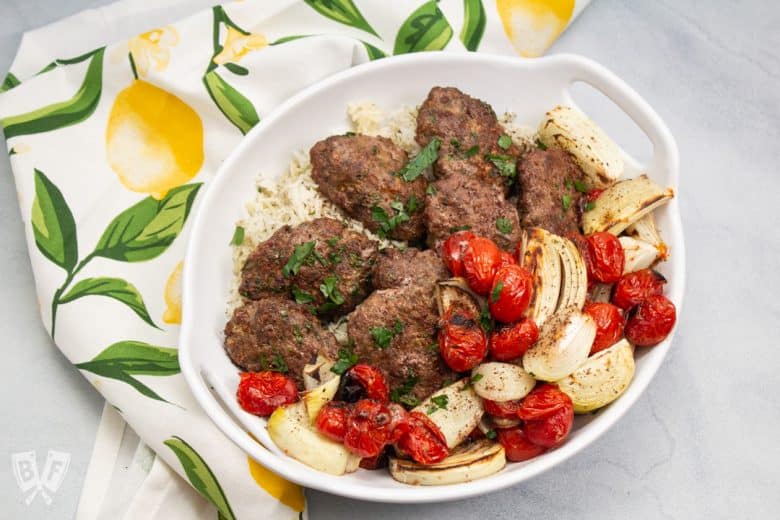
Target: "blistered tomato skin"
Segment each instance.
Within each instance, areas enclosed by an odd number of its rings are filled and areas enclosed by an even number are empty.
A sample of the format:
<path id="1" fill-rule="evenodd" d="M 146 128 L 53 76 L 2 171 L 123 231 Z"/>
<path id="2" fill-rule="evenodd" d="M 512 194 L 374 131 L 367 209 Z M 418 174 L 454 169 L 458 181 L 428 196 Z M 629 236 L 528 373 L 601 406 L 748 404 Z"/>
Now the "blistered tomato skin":
<path id="1" fill-rule="evenodd" d="M 501 268 L 495 274 L 488 298 L 490 312 L 496 320 L 506 323 L 512 323 L 522 318 L 529 305 L 533 292 L 533 276 L 525 269 L 517 265 L 510 265 Z"/>
<path id="2" fill-rule="evenodd" d="M 321 434 L 335 441 L 342 442 L 346 433 L 347 425 L 347 420 L 350 413 L 350 404 L 339 401 L 328 401 L 321 409 L 315 421 L 315 425 Z"/>
<path id="3" fill-rule="evenodd" d="M 490 357 L 497 361 L 509 361 L 520 357 L 538 340 L 539 334 L 539 330 L 535 323 L 530 319 L 527 318 L 513 324 L 505 324 L 497 326 L 490 336 L 489 345 L 489 349 Z"/>
<path id="4" fill-rule="evenodd" d="M 388 402 L 389 398 L 389 388 L 383 373 L 378 369 L 366 364 L 358 364 L 350 368 L 347 373 L 347 377 L 352 377 L 365 389 L 365 397 L 369 399 L 374 399 L 383 402 Z"/>
<path id="5" fill-rule="evenodd" d="M 487 295 L 491 288 L 494 277 L 501 263 L 501 251 L 493 241 L 487 238 L 481 237 L 475 237 L 469 241 L 463 254 L 463 261 L 464 275 L 471 289 L 478 294 L 483 295 Z"/>
<path id="6" fill-rule="evenodd" d="M 573 408 L 572 402 L 569 396 L 563 392 L 556 386 L 552 384 L 544 384 L 535 388 L 523 399 L 517 415 L 521 419 L 525 421 L 537 420 L 548 416 L 568 406 Z"/>
<path id="7" fill-rule="evenodd" d="M 646 298 L 632 310 L 625 327 L 625 334 L 628 341 L 635 345 L 645 347 L 653 346 L 664 340 L 672 330 L 676 321 L 676 309 L 674 304 L 662 295 L 654 295 Z"/>
<path id="8" fill-rule="evenodd" d="M 263 417 L 270 416 L 277 407 L 296 402 L 298 398 L 297 386 L 292 379 L 278 372 L 268 371 L 260 372 L 244 372 L 240 374 L 240 381 L 237 391 L 237 400 L 242 409 L 250 413 Z"/>
<path id="9" fill-rule="evenodd" d="M 457 372 L 469 371 L 479 364 L 487 355 L 487 340 L 485 334 L 475 316 L 471 316 L 467 311 L 453 307 L 446 312 L 443 320 L 443 324 L 438 335 L 438 340 L 440 352 L 446 364 L 453 370 Z"/>
<path id="10" fill-rule="evenodd" d="M 347 424 L 343 442 L 345 446 L 353 453 L 361 457 L 375 457 L 381 452 L 390 439 L 392 418 L 390 412 L 386 406 L 379 401 L 368 399 L 364 399 L 354 404 L 347 418 Z"/>
<path id="11" fill-rule="evenodd" d="M 522 428 L 518 426 L 513 428 L 497 430 L 497 439 L 504 449 L 507 460 L 514 462 L 518 462 L 531 459 L 545 452 L 546 448 L 542 446 L 532 443 L 528 438 Z"/>
<path id="12" fill-rule="evenodd" d="M 548 448 L 553 448 L 562 444 L 570 432 L 573 424 L 574 415 L 573 406 L 570 400 L 568 404 L 560 408 L 553 413 L 538 419 L 526 421 L 524 424 L 524 431 L 529 441 L 534 444 Z"/>
<path id="13" fill-rule="evenodd" d="M 650 269 L 644 269 L 636 272 L 629 273 L 624 276 L 618 281 L 613 290 L 612 299 L 612 303 L 626 311 L 637 305 L 646 298 L 653 295 L 662 295 L 666 279 L 659 273 Z"/>
<path id="14" fill-rule="evenodd" d="M 624 321 L 620 310 L 617 306 L 607 303 L 589 303 L 584 307 L 583 312 L 591 316 L 594 320 L 596 324 L 596 335 L 590 353 L 592 355 L 613 345 L 623 336 Z"/>
<path id="15" fill-rule="evenodd" d="M 471 239 L 475 238 L 475 234 L 469 231 L 460 231 L 451 235 L 444 243 L 442 247 L 442 258 L 445 265 L 453 276 L 460 277 L 464 276 L 463 263 L 463 254 L 467 244 Z"/>
<path id="16" fill-rule="evenodd" d="M 589 269 L 588 275 L 599 282 L 606 283 L 611 283 L 616 282 L 621 279 L 625 260 L 622 246 L 616 236 L 606 232 L 597 232 L 587 237 L 587 245 L 589 261 L 588 265 Z"/>
<path id="17" fill-rule="evenodd" d="M 499 269 L 509 265 L 517 265 L 518 263 L 515 257 L 511 254 L 507 252 L 502 250 L 500 253 L 500 260 Z"/>
<path id="18" fill-rule="evenodd" d="M 518 400 L 499 402 L 483 399 L 483 405 L 486 413 L 494 417 L 509 419 L 518 419 L 518 412 L 522 402 Z"/>
<path id="19" fill-rule="evenodd" d="M 448 456 L 449 452 L 442 434 L 435 425 L 424 415 L 417 412 L 412 412 L 408 416 L 403 426 L 403 433 L 397 443 L 398 448 L 417 462 L 423 464 L 431 464 L 439 462 Z"/>

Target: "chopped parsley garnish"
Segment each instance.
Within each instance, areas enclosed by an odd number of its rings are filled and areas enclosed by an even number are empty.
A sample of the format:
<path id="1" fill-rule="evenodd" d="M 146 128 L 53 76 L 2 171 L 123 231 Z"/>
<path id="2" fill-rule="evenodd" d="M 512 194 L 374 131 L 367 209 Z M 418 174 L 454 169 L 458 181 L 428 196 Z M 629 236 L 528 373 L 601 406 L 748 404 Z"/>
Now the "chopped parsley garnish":
<path id="1" fill-rule="evenodd" d="M 438 352 L 439 350 L 439 346 L 438 342 L 433 342 L 427 346 L 427 350 L 428 350 L 432 352 Z"/>
<path id="2" fill-rule="evenodd" d="M 542 142 L 538 139 L 535 141 L 536 147 L 542 150 L 547 150 L 548 147 Z"/>
<path id="3" fill-rule="evenodd" d="M 563 194 L 561 198 L 563 210 L 567 210 L 571 207 L 572 201 L 571 195 L 567 194 Z"/>
<path id="4" fill-rule="evenodd" d="M 457 139 L 453 138 L 450 141 L 450 143 L 454 148 L 459 149 L 461 145 L 459 141 Z"/>
<path id="5" fill-rule="evenodd" d="M 327 266 L 328 264 L 324 257 L 315 249 L 312 251 L 312 255 L 322 266 Z"/>
<path id="6" fill-rule="evenodd" d="M 502 281 L 500 279 L 496 284 L 491 293 L 491 301 L 492 303 L 496 303 L 500 297 L 502 291 L 504 286 Z"/>
<path id="7" fill-rule="evenodd" d="M 499 137 L 498 142 L 498 146 L 505 150 L 509 148 L 510 147 L 512 143 L 512 139 L 508 135 L 504 134 Z"/>
<path id="8" fill-rule="evenodd" d="M 496 229 L 503 234 L 510 234 L 513 230 L 513 226 L 510 220 L 504 217 L 500 217 L 495 220 Z"/>
<path id="9" fill-rule="evenodd" d="M 330 275 L 324 279 L 323 283 L 319 287 L 322 294 L 327 298 L 335 305 L 340 305 L 344 303 L 344 299 L 336 286 L 338 279 L 336 276 Z"/>
<path id="10" fill-rule="evenodd" d="M 591 211 L 595 206 L 595 202 L 591 201 L 585 204 L 584 209 L 586 211 Z"/>
<path id="11" fill-rule="evenodd" d="M 410 217 L 407 210 L 401 202 L 397 200 L 390 204 L 391 207 L 397 214 L 391 217 L 385 209 L 377 205 L 372 206 L 371 210 L 372 220 L 380 224 L 380 229 L 376 232 L 380 237 L 384 238 L 401 223 L 409 221 Z"/>
<path id="12" fill-rule="evenodd" d="M 498 170 L 501 176 L 503 176 L 512 179 L 516 176 L 516 161 L 514 157 L 508 155 L 496 154 L 488 154 L 484 157 L 491 162 Z"/>
<path id="13" fill-rule="evenodd" d="M 484 374 L 478 373 L 471 376 L 470 381 L 471 384 L 475 383 L 482 379 Z"/>
<path id="14" fill-rule="evenodd" d="M 435 186 L 431 184 L 430 183 L 427 187 L 425 192 L 428 196 L 432 196 L 436 194 L 437 192 L 437 190 Z"/>
<path id="15" fill-rule="evenodd" d="M 358 362 L 358 355 L 350 348 L 344 348 L 338 350 L 338 359 L 334 365 L 330 369 L 332 372 L 338 375 L 342 375 Z"/>
<path id="16" fill-rule="evenodd" d="M 296 343 L 301 344 L 303 341 L 303 336 L 301 330 L 299 326 L 295 325 L 292 330 L 293 330 L 293 333 Z"/>
<path id="17" fill-rule="evenodd" d="M 334 237 L 326 240 L 326 242 L 329 246 L 334 247 L 336 246 L 340 239 L 338 237 Z"/>
<path id="18" fill-rule="evenodd" d="M 352 131 L 348 131 L 343 135 L 351 137 L 356 135 L 356 133 Z"/>
<path id="19" fill-rule="evenodd" d="M 431 398 L 432 405 L 428 409 L 426 413 L 430 415 L 440 409 L 446 410 L 448 403 L 448 399 L 447 395 L 439 395 Z"/>
<path id="20" fill-rule="evenodd" d="M 245 233 L 245 229 L 241 226 L 236 226 L 235 230 L 230 242 L 231 245 L 238 246 L 242 244 L 244 240 Z"/>
<path id="21" fill-rule="evenodd" d="M 583 181 L 574 181 L 574 187 L 578 192 L 583 193 L 587 193 L 588 189 L 586 185 Z"/>
<path id="22" fill-rule="evenodd" d="M 399 403 L 409 407 L 416 407 L 419 403 L 419 399 L 411 393 L 414 387 L 418 383 L 418 379 L 412 371 L 407 378 L 402 382 L 401 386 L 394 388 L 390 393 L 390 400 L 393 402 Z"/>
<path id="23" fill-rule="evenodd" d="M 485 437 L 490 440 L 492 440 L 496 439 L 497 435 L 496 431 L 491 429 L 492 430 L 488 430 L 485 434 Z"/>
<path id="24" fill-rule="evenodd" d="M 316 242 L 311 240 L 310 242 L 306 242 L 295 247 L 294 251 L 283 268 L 282 273 L 284 277 L 289 277 L 298 273 L 301 266 L 307 259 L 314 249 Z"/>
<path id="25" fill-rule="evenodd" d="M 454 233 L 460 231 L 470 230 L 472 226 L 468 225 L 462 225 L 458 226 L 450 227 L 449 231 L 450 233 Z"/>
<path id="26" fill-rule="evenodd" d="M 571 190 L 572 189 L 574 189 L 574 186 L 571 180 L 570 179 L 566 179 L 564 183 L 564 187 Z"/>
<path id="27" fill-rule="evenodd" d="M 419 205 L 419 201 L 415 195 L 411 194 L 408 199 L 407 202 L 406 210 L 408 214 L 412 214 L 413 213 L 418 209 Z"/>
<path id="28" fill-rule="evenodd" d="M 266 369 L 273 371 L 284 373 L 288 373 L 289 369 L 284 358 L 280 354 L 276 353 Z"/>
<path id="29" fill-rule="evenodd" d="M 425 169 L 432 165 L 437 158 L 439 149 L 441 143 L 440 139 L 434 137 L 424 148 L 396 174 L 407 182 L 411 182 L 421 175 Z"/>
<path id="30" fill-rule="evenodd" d="M 371 327 L 369 331 L 374 341 L 379 348 L 383 349 L 389 346 L 393 338 L 403 331 L 403 323 L 397 318 L 392 328 L 382 327 Z"/>
<path id="31" fill-rule="evenodd" d="M 466 150 L 465 155 L 468 159 L 469 158 L 475 155 L 479 152 L 479 145 L 475 145 Z"/>
<path id="32" fill-rule="evenodd" d="M 306 304 L 310 303 L 314 301 L 314 297 L 310 294 L 300 289 L 296 286 L 293 286 L 292 291 L 293 296 L 296 303 L 301 304 Z"/>
<path id="33" fill-rule="evenodd" d="M 480 325 L 484 332 L 488 334 L 493 331 L 493 325 L 492 318 L 487 308 L 483 308 L 481 312 L 480 317 Z"/>

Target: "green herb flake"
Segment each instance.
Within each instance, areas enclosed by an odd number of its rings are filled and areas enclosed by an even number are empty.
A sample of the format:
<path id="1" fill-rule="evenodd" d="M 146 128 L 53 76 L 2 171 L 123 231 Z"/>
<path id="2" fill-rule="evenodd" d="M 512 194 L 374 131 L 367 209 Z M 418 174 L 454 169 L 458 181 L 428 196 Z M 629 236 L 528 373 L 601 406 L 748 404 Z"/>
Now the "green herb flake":
<path id="1" fill-rule="evenodd" d="M 465 157 L 469 158 L 475 155 L 479 152 L 479 145 L 475 145 L 471 147 L 465 152 Z"/>
<path id="2" fill-rule="evenodd" d="M 491 293 L 491 301 L 492 303 L 496 303 L 500 297 L 502 291 L 504 286 L 502 281 L 500 279 L 496 284 Z"/>
<path id="3" fill-rule="evenodd" d="M 391 217 L 385 209 L 375 204 L 371 209 L 372 220 L 380 225 L 380 229 L 376 232 L 381 238 L 385 238 L 388 234 L 400 224 L 411 219 L 405 207 L 400 201 L 396 200 L 389 205 L 397 214 Z"/>
<path id="4" fill-rule="evenodd" d="M 268 366 L 268 370 L 283 373 L 288 373 L 289 369 L 284 358 L 278 353 L 274 355 L 272 360 Z"/>
<path id="5" fill-rule="evenodd" d="M 492 440 L 496 439 L 497 435 L 496 431 L 491 429 L 486 432 L 485 435 L 487 439 Z"/>
<path id="6" fill-rule="evenodd" d="M 301 304 L 306 304 L 310 303 L 314 301 L 314 297 L 310 294 L 300 289 L 296 286 L 293 286 L 292 291 L 293 296 L 296 303 Z"/>
<path id="7" fill-rule="evenodd" d="M 356 133 L 352 131 L 349 131 L 344 134 L 344 135 L 350 137 L 354 137 L 352 136 L 358 135 Z"/>
<path id="8" fill-rule="evenodd" d="M 504 134 L 499 137 L 498 142 L 498 146 L 505 150 L 509 148 L 512 144 L 512 139 L 508 135 Z"/>
<path id="9" fill-rule="evenodd" d="M 427 409 L 427 414 L 430 415 L 436 411 L 440 409 L 446 410 L 448 403 L 448 399 L 447 395 L 439 395 L 431 398 L 432 403 L 428 410 Z"/>
<path id="10" fill-rule="evenodd" d="M 390 393 L 390 400 L 393 402 L 399 403 L 411 408 L 419 405 L 419 399 L 411 393 L 414 387 L 417 383 L 418 379 L 414 373 L 410 372 L 408 376 L 399 387 L 392 389 Z"/>
<path id="11" fill-rule="evenodd" d="M 433 184 L 429 184 L 426 189 L 425 193 L 429 196 L 433 196 L 437 193 L 437 189 L 436 188 Z"/>
<path id="12" fill-rule="evenodd" d="M 483 378 L 483 374 L 479 373 L 475 374 L 470 378 L 470 383 L 473 384 L 479 381 Z"/>
<path id="13" fill-rule="evenodd" d="M 385 327 L 371 327 L 369 331 L 375 343 L 379 348 L 383 349 L 389 346 L 394 336 L 393 331 Z"/>
<path id="14" fill-rule="evenodd" d="M 315 241 L 311 241 L 299 245 L 295 247 L 294 251 L 283 268 L 282 273 L 285 278 L 289 277 L 298 273 L 301 266 L 302 266 L 314 249 L 316 243 Z"/>
<path id="15" fill-rule="evenodd" d="M 340 239 L 338 237 L 334 237 L 326 240 L 326 243 L 331 247 L 335 247 L 338 243 Z"/>
<path id="16" fill-rule="evenodd" d="M 322 284 L 319 287 L 322 294 L 327 298 L 336 306 L 343 304 L 344 300 L 337 287 L 338 279 L 336 276 L 330 275 L 324 279 Z"/>
<path id="17" fill-rule="evenodd" d="M 586 211 L 590 211 L 594 209 L 595 207 L 595 202 L 591 201 L 585 204 L 584 209 Z"/>
<path id="18" fill-rule="evenodd" d="M 468 225 L 462 225 L 458 226 L 450 227 L 449 231 L 450 233 L 454 233 L 456 232 L 470 230 L 472 226 Z"/>
<path id="19" fill-rule="evenodd" d="M 396 319 L 394 323 L 393 329 L 394 335 L 397 335 L 404 331 L 404 326 L 400 319 Z"/>
<path id="20" fill-rule="evenodd" d="M 484 157 L 491 162 L 498 170 L 500 175 L 512 179 L 516 176 L 516 161 L 514 157 L 508 155 L 494 154 L 488 154 Z"/>
<path id="21" fill-rule="evenodd" d="M 481 312 L 480 317 L 480 325 L 484 332 L 488 335 L 493 329 L 493 323 L 492 318 L 487 308 L 483 308 Z"/>
<path id="22" fill-rule="evenodd" d="M 572 201 L 571 195 L 567 194 L 563 194 L 561 198 L 563 210 L 567 210 L 571 207 Z"/>
<path id="23" fill-rule="evenodd" d="M 338 350 L 338 358 L 335 364 L 330 369 L 332 372 L 338 375 L 342 375 L 358 362 L 358 355 L 350 348 L 344 348 Z"/>
<path id="24" fill-rule="evenodd" d="M 412 182 L 423 173 L 425 169 L 432 165 L 437 158 L 441 143 L 440 139 L 434 137 L 424 148 L 396 174 L 407 182 Z"/>
<path id="25" fill-rule="evenodd" d="M 574 182 L 574 187 L 577 192 L 583 193 L 587 193 L 588 191 L 587 185 L 582 181 L 578 181 L 580 180 Z"/>
<path id="26" fill-rule="evenodd" d="M 497 230 L 503 234 L 510 234 L 513 230 L 513 226 L 511 222 L 508 218 L 502 217 L 497 218 L 495 223 Z"/>
<path id="27" fill-rule="evenodd" d="M 457 139 L 453 138 L 450 141 L 450 143 L 454 148 L 459 149 L 461 145 L 459 141 Z"/>
<path id="28" fill-rule="evenodd" d="M 411 214 L 415 212 L 419 207 L 419 201 L 415 195 L 413 194 L 412 193 L 407 201 L 406 210 L 407 214 Z"/>
<path id="29" fill-rule="evenodd" d="M 236 226 L 233 235 L 231 239 L 230 244 L 235 246 L 239 246 L 243 243 L 245 235 L 245 229 L 241 226 Z"/>
<path id="30" fill-rule="evenodd" d="M 545 150 L 549 149 L 548 148 L 541 140 L 537 139 L 535 142 L 536 145 L 538 149 Z"/>
<path id="31" fill-rule="evenodd" d="M 326 266 L 328 265 L 327 261 L 315 248 L 312 252 L 312 256 L 316 259 L 316 261 L 320 263 L 321 265 Z"/>

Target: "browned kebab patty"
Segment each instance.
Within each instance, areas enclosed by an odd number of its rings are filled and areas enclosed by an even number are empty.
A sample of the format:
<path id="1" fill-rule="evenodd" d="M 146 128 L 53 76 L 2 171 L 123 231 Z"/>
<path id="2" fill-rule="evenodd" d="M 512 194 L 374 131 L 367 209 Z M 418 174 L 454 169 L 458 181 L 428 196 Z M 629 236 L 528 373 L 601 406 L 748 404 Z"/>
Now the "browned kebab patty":
<path id="1" fill-rule="evenodd" d="M 249 371 L 274 370 L 284 372 L 295 381 L 299 389 L 303 390 L 303 370 L 305 365 L 313 361 L 319 352 L 333 359 L 337 358 L 338 346 L 335 336 L 320 324 L 316 317 L 301 306 L 289 300 L 278 297 L 270 297 L 255 301 L 248 301 L 235 310 L 225 329 L 225 350 L 233 362 L 242 369 Z"/>
<path id="2" fill-rule="evenodd" d="M 454 176 L 436 181 L 431 184 L 435 189 L 435 193 L 430 194 L 426 199 L 424 214 L 428 231 L 427 241 L 430 247 L 439 252 L 441 244 L 454 232 L 463 229 L 470 229 L 473 233 L 490 238 L 500 247 L 506 250 L 512 250 L 521 237 L 521 230 L 517 211 L 514 205 L 505 199 L 501 187 L 484 183 L 477 179 L 466 177 Z"/>
<path id="3" fill-rule="evenodd" d="M 371 274 L 377 253 L 377 243 L 360 233 L 348 230 L 344 224 L 332 218 L 319 218 L 294 226 L 282 226 L 267 240 L 258 245 L 248 258 L 242 270 L 242 279 L 239 291 L 242 296 L 251 299 L 258 299 L 276 295 L 292 298 L 311 309 L 315 309 L 320 317 L 333 317 L 346 314 L 368 295 L 371 289 Z"/>
<path id="4" fill-rule="evenodd" d="M 398 389 L 408 382 L 415 382 L 409 393 L 421 400 L 440 388 L 447 381 L 454 381 L 455 375 L 446 365 L 439 354 L 436 339 L 438 315 L 431 286 L 412 284 L 394 288 L 377 290 L 358 306 L 348 319 L 348 333 L 360 361 L 383 370 L 391 390 Z"/>
<path id="5" fill-rule="evenodd" d="M 393 239 L 414 242 L 420 240 L 425 232 L 422 217 L 422 203 L 425 197 L 426 181 L 421 175 L 409 183 L 396 174 L 407 163 L 407 154 L 387 138 L 362 135 L 339 135 L 329 137 L 315 144 L 310 152 L 312 175 L 321 193 L 339 207 L 348 215 L 358 220 L 372 231 Z M 402 213 L 408 216 L 408 220 L 399 223 L 390 229 L 382 227 L 383 222 Z M 382 218 L 382 209 L 387 219 Z"/>
<path id="6" fill-rule="evenodd" d="M 578 232 L 579 212 L 581 194 L 574 186 L 582 181 L 583 173 L 567 151 L 560 149 L 542 150 L 538 149 L 529 153 L 518 165 L 518 180 L 520 192 L 518 207 L 521 217 L 521 224 L 525 227 L 540 227 L 559 235 Z"/>
<path id="7" fill-rule="evenodd" d="M 432 289 L 434 282 L 449 278 L 449 274 L 441 259 L 431 250 L 422 251 L 413 247 L 409 247 L 403 250 L 390 246 L 379 253 L 372 277 L 372 282 L 375 289 L 384 289 L 414 284 L 428 286 Z"/>

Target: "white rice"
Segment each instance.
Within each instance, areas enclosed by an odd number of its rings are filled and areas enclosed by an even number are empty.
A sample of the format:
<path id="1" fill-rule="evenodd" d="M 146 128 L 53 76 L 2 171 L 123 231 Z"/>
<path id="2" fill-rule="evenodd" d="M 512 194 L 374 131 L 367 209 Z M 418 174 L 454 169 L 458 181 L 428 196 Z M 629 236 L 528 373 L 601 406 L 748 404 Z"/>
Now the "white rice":
<path id="1" fill-rule="evenodd" d="M 367 229 L 359 222 L 346 216 L 332 203 L 320 195 L 311 176 L 311 167 L 308 151 L 296 151 L 286 172 L 275 181 L 260 173 L 256 179 L 257 195 L 246 203 L 246 216 L 235 223 L 244 229 L 244 238 L 242 244 L 233 247 L 233 279 L 227 310 L 229 316 L 243 301 L 238 292 L 241 279 L 241 270 L 247 257 L 258 244 L 266 240 L 283 225 L 295 225 L 320 217 L 330 217 L 342 221 L 350 228 L 380 242 L 380 248 L 392 244 L 403 247 L 405 243 L 381 239 Z M 420 149 L 414 138 L 416 129 L 417 108 L 403 107 L 395 111 L 387 112 L 370 102 L 358 102 L 348 105 L 347 110 L 354 132 L 369 135 L 387 137 L 411 156 L 416 155 Z M 514 124 L 514 114 L 507 113 L 498 118 L 506 132 L 524 153 L 533 148 L 536 137 L 534 129 Z"/>

